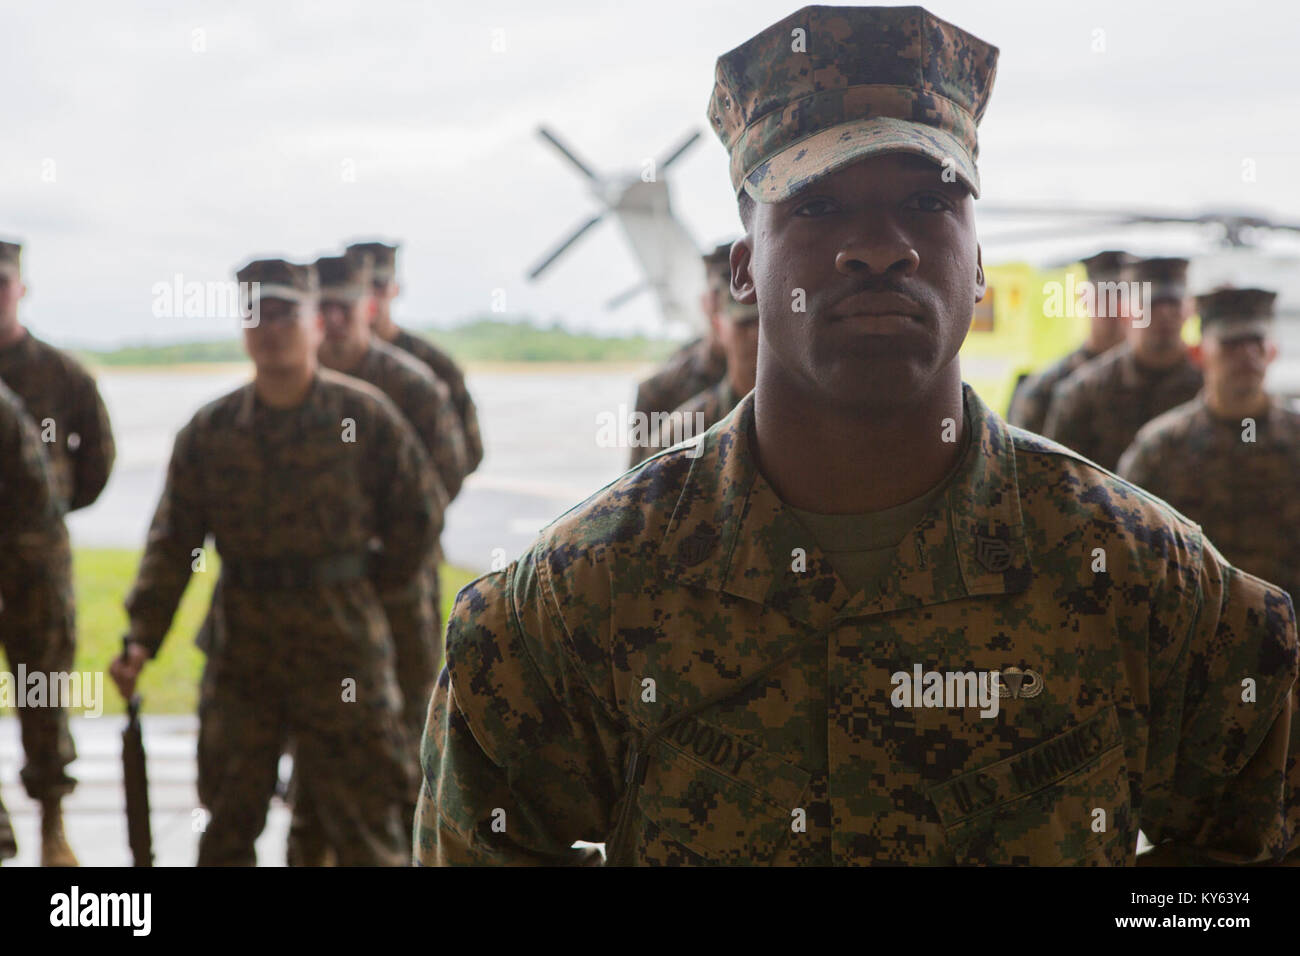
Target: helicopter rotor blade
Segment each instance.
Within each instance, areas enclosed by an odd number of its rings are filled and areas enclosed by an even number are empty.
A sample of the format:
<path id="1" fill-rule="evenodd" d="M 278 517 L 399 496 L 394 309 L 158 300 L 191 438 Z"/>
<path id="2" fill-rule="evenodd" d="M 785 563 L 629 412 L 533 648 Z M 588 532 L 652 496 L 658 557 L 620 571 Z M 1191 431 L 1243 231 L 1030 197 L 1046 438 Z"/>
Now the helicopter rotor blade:
<path id="1" fill-rule="evenodd" d="M 658 161 L 657 169 L 661 170 L 665 169 L 675 161 L 697 142 L 701 135 L 700 130 L 696 130 L 683 140 L 663 159 Z"/>
<path id="2" fill-rule="evenodd" d="M 602 221 L 604 214 L 597 214 L 574 230 L 564 241 L 557 246 L 544 258 L 529 271 L 528 278 L 533 281 L 569 248 L 576 242 L 588 231 Z"/>
<path id="3" fill-rule="evenodd" d="M 539 126 L 537 130 L 539 136 L 548 142 L 587 178 L 593 182 L 599 182 L 599 177 L 562 142 L 545 127 Z"/>

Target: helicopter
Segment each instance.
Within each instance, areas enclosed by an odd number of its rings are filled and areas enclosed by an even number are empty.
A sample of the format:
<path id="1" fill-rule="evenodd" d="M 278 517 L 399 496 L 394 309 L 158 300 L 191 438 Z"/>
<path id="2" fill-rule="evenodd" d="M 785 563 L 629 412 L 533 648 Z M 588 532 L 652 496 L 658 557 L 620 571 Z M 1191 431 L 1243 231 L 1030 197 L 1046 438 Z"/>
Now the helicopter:
<path id="1" fill-rule="evenodd" d="M 1300 249 L 1266 249 L 1274 235 L 1300 234 L 1300 223 L 1279 220 L 1256 210 L 1208 209 L 1197 212 L 1052 204 L 1003 204 L 980 202 L 976 212 L 981 221 L 1012 222 L 1012 228 L 980 234 L 985 251 L 987 292 L 975 307 L 962 355 L 963 375 L 993 407 L 1005 411 L 1017 381 L 1070 351 L 1086 337 L 1088 320 L 1083 313 L 1062 315 L 1046 305 L 1052 291 L 1087 278 L 1079 260 L 1103 248 L 1122 248 L 1139 255 L 1171 255 L 1170 229 L 1196 233 L 1184 254 L 1190 259 L 1188 286 L 1196 293 L 1224 285 L 1263 287 L 1277 291 L 1278 334 L 1283 358 L 1270 371 L 1270 387 L 1288 397 L 1300 397 Z M 641 170 L 599 175 L 553 132 L 541 125 L 537 134 L 583 176 L 599 207 L 546 253 L 527 273 L 534 281 L 606 217 L 617 220 L 644 280 L 605 302 L 612 311 L 646 290 L 652 293 L 667 331 L 700 333 L 705 319 L 698 306 L 706 282 L 699 247 L 673 211 L 666 173 L 701 137 L 695 129 Z M 1188 323 L 1187 341 L 1197 341 L 1199 323 Z M 1033 248 L 1027 256 L 1002 253 L 1028 244 Z M 1024 221 L 1049 220 L 1047 225 L 1024 227 Z"/>

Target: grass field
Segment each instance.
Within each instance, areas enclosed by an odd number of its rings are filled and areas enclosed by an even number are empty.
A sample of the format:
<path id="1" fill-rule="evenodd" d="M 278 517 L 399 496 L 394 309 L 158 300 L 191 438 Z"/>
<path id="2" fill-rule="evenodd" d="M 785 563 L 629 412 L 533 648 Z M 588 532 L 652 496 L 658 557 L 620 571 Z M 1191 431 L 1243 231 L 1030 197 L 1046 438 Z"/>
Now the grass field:
<path id="1" fill-rule="evenodd" d="M 122 603 L 132 584 L 140 558 L 139 550 L 78 549 L 74 555 L 78 642 L 74 670 L 82 672 L 105 671 L 112 657 L 119 653 L 127 622 Z M 195 713 L 198 685 L 204 658 L 193 642 L 207 609 L 219 567 L 211 561 L 205 572 L 193 575 L 159 656 L 145 667 L 138 687 L 148 713 Z M 458 589 L 476 577 L 476 573 L 443 566 L 441 573 L 444 623 Z M 121 698 L 105 672 L 103 712 L 120 714 L 124 708 Z M 0 714 L 10 714 L 9 710 L 0 708 Z"/>

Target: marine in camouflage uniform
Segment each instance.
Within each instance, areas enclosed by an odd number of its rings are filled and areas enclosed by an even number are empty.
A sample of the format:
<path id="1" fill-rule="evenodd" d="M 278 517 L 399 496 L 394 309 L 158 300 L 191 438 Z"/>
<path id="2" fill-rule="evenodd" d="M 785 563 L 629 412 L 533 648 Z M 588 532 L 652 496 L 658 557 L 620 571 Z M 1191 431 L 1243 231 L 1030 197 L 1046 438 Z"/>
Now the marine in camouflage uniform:
<path id="1" fill-rule="evenodd" d="M 41 436 L 57 500 L 65 513 L 93 504 L 106 484 L 115 458 L 115 448 L 107 411 L 93 379 L 80 364 L 64 352 L 36 338 L 18 323 L 17 306 L 22 294 L 20 245 L 0 242 L 0 344 L 0 377 L 20 399 Z M 26 539 L 25 548 L 0 552 L 0 596 L 9 608 L 9 628 L 24 634 L 31 647 L 45 647 L 43 671 L 64 673 L 73 667 L 76 639 L 71 547 L 65 525 L 61 519 Z M 65 769 L 77 756 L 63 707 L 19 708 L 26 761 L 21 777 L 29 795 L 42 804 L 42 862 L 46 865 L 76 865 L 76 861 L 63 833 L 60 802 L 77 784 Z"/>
<path id="2" fill-rule="evenodd" d="M 110 670 L 124 694 L 130 694 L 144 657 L 157 654 L 207 534 L 222 557 L 222 578 L 212 611 L 214 637 L 201 684 L 198 794 L 211 815 L 199 843 L 199 865 L 250 864 L 276 782 L 279 757 L 293 740 L 297 770 L 311 778 L 314 805 L 340 864 L 403 865 L 409 860 L 401 806 L 410 784 L 409 739 L 403 720 L 389 625 L 377 595 L 410 587 L 424 568 L 441 522 L 437 477 L 416 434 L 390 401 L 371 386 L 317 367 L 315 353 L 321 332 L 314 269 L 278 260 L 258 260 L 238 271 L 240 283 L 260 282 L 258 326 L 245 330 L 245 342 L 258 371 L 255 381 L 202 408 L 179 433 L 135 585 L 126 601 L 130 624 L 129 658 L 116 660 Z"/>
<path id="3" fill-rule="evenodd" d="M 657 420 L 650 416 L 669 413 L 699 393 L 721 381 L 726 371 L 725 356 L 711 329 L 708 336 L 693 340 L 677 350 L 648 378 L 639 384 L 635 402 L 636 412 L 652 422 Z M 661 447 L 633 445 L 630 466 L 635 466 L 658 451 Z"/>
<path id="4" fill-rule="evenodd" d="M 1073 449 L 1106 468 L 1114 471 L 1122 454 L 1142 426 L 1160 414 L 1193 398 L 1202 387 L 1202 374 L 1191 359 L 1180 335 L 1191 310 L 1186 288 L 1187 259 L 1172 258 L 1143 259 L 1121 268 L 1124 282 L 1151 283 L 1151 301 L 1141 305 L 1123 343 L 1081 367 L 1054 388 L 1042 434 Z"/>
<path id="5" fill-rule="evenodd" d="M 464 374 L 451 356 L 428 339 L 400 327 L 392 320 L 392 303 L 399 291 L 396 269 L 396 258 L 399 247 L 379 242 L 366 242 L 349 245 L 345 253 L 350 256 L 367 256 L 371 258 L 374 293 L 372 330 L 379 339 L 420 359 L 449 390 L 452 402 L 461 425 L 466 451 L 466 474 L 472 473 L 481 463 L 484 452 L 476 407 L 466 385 Z"/>
<path id="6" fill-rule="evenodd" d="M 1088 288 L 1093 292 L 1088 339 L 1076 349 L 1037 373 L 1021 379 L 1014 390 L 1006 419 L 1008 423 L 1035 432 L 1042 432 L 1053 391 L 1057 385 L 1084 364 L 1123 342 L 1126 317 L 1120 313 L 1121 300 L 1107 294 L 1107 283 L 1112 290 L 1121 279 L 1121 267 L 1134 259 L 1127 252 L 1111 250 L 1098 253 L 1081 261 L 1087 272 Z"/>
<path id="7" fill-rule="evenodd" d="M 708 297 L 706 307 L 714 339 L 719 343 L 726 359 L 727 371 L 721 380 L 693 397 L 675 410 L 672 416 L 664 420 L 658 438 L 658 447 L 668 447 L 685 437 L 697 436 L 725 417 L 754 386 L 758 341 L 758 310 L 756 305 L 738 302 L 730 292 L 730 243 L 723 243 L 705 257 Z"/>
<path id="8" fill-rule="evenodd" d="M 20 554 L 27 551 L 27 539 L 34 537 L 39 541 L 45 534 L 48 526 L 59 521 L 59 505 L 50 480 L 38 433 L 25 413 L 21 400 L 0 381 L 0 554 Z M 0 646 L 4 647 L 11 670 L 21 665 L 29 671 L 45 671 L 42 658 L 47 648 L 31 640 L 33 633 L 10 627 L 10 619 L 0 594 Z M 0 801 L 0 862 L 15 855 L 17 847 L 10 821 L 2 801 Z"/>
<path id="9" fill-rule="evenodd" d="M 316 263 L 326 334 L 319 353 L 323 365 L 373 385 L 387 396 L 414 427 L 442 479 L 431 504 L 441 524 L 451 494 L 442 489 L 449 479 L 457 491 L 467 469 L 463 437 L 445 386 L 415 358 L 373 337 L 369 327 L 369 302 L 373 291 L 369 259 L 357 255 L 319 258 Z M 418 793 L 418 745 L 442 655 L 438 578 L 441 550 L 436 547 L 413 586 L 380 594 L 391 629 L 396 657 L 396 673 L 403 697 L 403 713 L 411 737 L 407 754 L 412 784 L 406 796 L 402 817 L 409 835 Z M 327 859 L 327 837 L 314 811 L 314 780 L 296 767 L 291 787 L 294 815 L 289 837 L 288 858 L 293 865 L 312 865 Z"/>
<path id="10" fill-rule="evenodd" d="M 989 94 L 997 50 L 918 8 L 809 7 L 795 13 L 721 58 L 709 114 L 728 149 L 746 228 L 733 272 L 737 298 L 759 303 L 762 328 L 756 389 L 693 448 L 668 449 L 555 521 L 518 560 L 462 589 L 448 626 L 448 655 L 426 727 L 417 853 L 422 863 L 591 863 L 574 841 L 604 842 L 615 864 L 1134 863 L 1139 826 L 1165 858 L 1250 862 L 1280 859 L 1289 842 L 1282 786 L 1298 660 L 1294 611 L 1285 593 L 1227 564 L 1194 525 L 1151 496 L 1057 444 L 1004 424 L 959 377 L 956 355 L 984 286 L 974 234 L 975 128 Z M 918 487 L 924 503 L 877 576 L 825 553 L 794 510 L 869 525 L 881 503 Z M 898 700 L 899 680 L 919 670 L 988 675 L 1001 709 L 982 718 L 957 701 Z M 794 321 L 791 289 L 806 290 L 808 313 Z M 1242 702 L 1242 678 L 1256 682 L 1257 698 Z M 858 448 L 826 438 L 856 434 Z"/>
<path id="11" fill-rule="evenodd" d="M 1200 525 L 1232 563 L 1286 589 L 1294 599 L 1300 591 L 1300 415 L 1263 390 L 1266 369 L 1277 354 L 1272 325 L 1275 293 L 1256 289 L 1228 289 L 1198 297 L 1206 387 L 1199 396 L 1146 424 L 1120 460 L 1118 474 L 1158 496 Z"/>

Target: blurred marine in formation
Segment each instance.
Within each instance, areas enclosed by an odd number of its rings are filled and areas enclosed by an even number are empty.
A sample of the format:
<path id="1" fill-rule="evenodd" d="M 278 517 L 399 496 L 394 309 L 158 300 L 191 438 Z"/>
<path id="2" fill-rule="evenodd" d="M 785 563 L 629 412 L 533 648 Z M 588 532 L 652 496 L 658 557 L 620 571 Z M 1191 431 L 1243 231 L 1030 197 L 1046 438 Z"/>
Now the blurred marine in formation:
<path id="1" fill-rule="evenodd" d="M 21 400 L 0 381 L 0 554 L 13 556 L 27 553 L 29 540 L 40 542 L 60 519 L 60 509 L 50 479 L 37 431 L 25 412 Z M 21 628 L 22 620 L 10 614 L 0 588 L 0 643 L 12 669 L 21 665 L 30 670 L 42 670 L 42 657 L 48 650 L 41 631 Z M 0 862 L 15 855 L 17 847 L 10 820 L 0 799 Z"/>
<path id="2" fill-rule="evenodd" d="M 484 452 L 476 407 L 468 390 L 463 373 L 451 356 L 426 338 L 399 327 L 392 318 L 392 303 L 400 291 L 396 268 L 396 256 L 400 247 L 379 242 L 364 242 L 349 245 L 345 253 L 349 256 L 370 257 L 372 268 L 373 295 L 372 302 L 372 329 L 379 339 L 414 356 L 424 363 L 448 389 L 462 428 L 466 450 L 466 473 L 472 473 L 481 463 Z"/>
<path id="3" fill-rule="evenodd" d="M 659 439 L 659 448 L 669 447 L 682 437 L 692 437 L 700 434 L 729 414 L 743 396 L 754 388 L 758 345 L 758 310 L 756 305 L 737 302 L 730 290 L 730 243 L 719 245 L 705 260 L 708 281 L 706 306 L 712 337 L 719 344 L 726 361 L 726 372 L 720 380 L 675 409 L 672 417 L 664 420 Z"/>
<path id="4" fill-rule="evenodd" d="M 317 366 L 322 330 L 315 269 L 278 260 L 256 260 L 236 275 L 254 299 L 257 320 L 243 334 L 255 371 L 254 381 L 203 407 L 178 434 L 135 584 L 125 603 L 130 623 L 127 651 L 109 667 L 118 688 L 128 697 L 145 662 L 158 653 L 192 571 L 202 568 L 205 537 L 211 534 L 222 560 L 221 585 L 214 599 L 211 644 L 200 688 L 198 786 L 200 799 L 211 815 L 198 843 L 200 865 L 251 864 L 276 782 L 279 758 L 292 741 L 297 769 L 311 780 L 314 809 L 341 864 L 406 865 L 409 842 L 402 808 L 412 783 L 390 632 L 378 595 L 416 586 L 441 527 L 437 478 L 417 435 L 391 402 L 374 388 Z"/>
<path id="5" fill-rule="evenodd" d="M 1123 251 L 1104 251 L 1083 260 L 1089 285 L 1093 293 L 1089 319 L 1089 333 L 1085 342 L 1076 349 L 1041 371 L 1018 382 L 1012 397 L 1007 417 L 1008 423 L 1035 432 L 1042 433 L 1053 391 L 1056 386 L 1083 365 L 1124 341 L 1127 318 L 1123 298 L 1115 294 L 1122 278 L 1120 269 L 1133 258 Z"/>
<path id="6" fill-rule="evenodd" d="M 651 417 L 670 413 L 698 394 L 710 388 L 723 379 L 726 371 L 726 354 L 716 336 L 714 324 L 710 320 L 705 335 L 682 346 L 649 377 L 639 384 L 635 402 L 637 412 L 651 422 L 664 420 Z M 644 445 L 634 444 L 631 450 L 630 466 L 636 466 L 662 448 L 652 443 L 658 433 L 649 436 L 651 441 Z M 706 289 L 700 304 L 705 314 L 711 316 L 713 297 L 711 289 Z M 707 272 L 709 257 L 705 257 L 705 267 Z"/>
<path id="7" fill-rule="evenodd" d="M 1121 456 L 1143 425 L 1162 413 L 1193 398 L 1202 386 L 1202 374 L 1192 361 L 1181 332 L 1192 310 L 1186 282 L 1188 260 L 1180 258 L 1141 259 L 1121 267 L 1121 279 L 1139 292 L 1132 294 L 1125 314 L 1129 325 L 1125 342 L 1079 368 L 1055 387 L 1041 433 L 1113 472 Z"/>
<path id="8" fill-rule="evenodd" d="M 962 379 L 958 354 L 986 285 L 975 227 L 977 124 L 989 101 L 997 50 L 918 7 L 812 7 L 795 12 L 719 59 L 708 117 L 731 155 L 731 179 L 746 232 L 732 252 L 735 296 L 760 308 L 757 387 L 695 447 L 662 451 L 556 520 L 519 559 L 462 589 L 448 624 L 447 654 L 426 727 L 417 853 L 421 863 L 593 863 L 575 841 L 605 843 L 612 864 L 1134 864 L 1139 826 L 1162 861 L 1277 862 L 1293 842 L 1287 826 L 1289 731 L 1298 654 L 1293 606 L 1285 593 L 1226 564 L 1199 529 L 1163 503 L 1062 446 L 1005 424 Z M 800 510 L 868 532 L 882 520 L 900 532 L 888 558 L 829 546 L 797 517 Z"/>
<path id="9" fill-rule="evenodd" d="M 319 258 L 314 265 L 320 281 L 320 305 L 326 332 L 318 353 L 323 366 L 371 384 L 390 399 L 414 429 L 437 472 L 428 505 L 441 528 L 449 500 L 458 492 L 468 469 L 463 434 L 447 389 L 421 361 L 373 336 L 369 324 L 373 291 L 369 254 L 355 253 L 343 256 Z M 436 546 L 416 580 L 408 586 L 379 593 L 394 642 L 397 679 L 403 695 L 403 712 L 412 737 L 407 754 L 413 784 L 404 801 L 404 821 L 408 833 L 418 793 L 418 744 L 434 682 L 441 664 L 442 648 L 438 578 L 441 550 Z M 328 860 L 329 841 L 314 811 L 312 779 L 296 766 L 291 791 L 294 814 L 289 837 L 288 858 L 291 865 L 317 865 Z"/>
<path id="10" fill-rule="evenodd" d="M 1119 462 L 1119 474 L 1165 500 L 1203 527 L 1234 565 L 1285 588 L 1294 600 L 1300 592 L 1300 434 L 1300 416 L 1264 390 L 1265 374 L 1278 353 L 1273 326 L 1276 293 L 1258 289 L 1223 289 L 1197 297 L 1202 326 L 1201 362 L 1206 385 L 1198 397 L 1160 416 L 1144 426 Z"/>
<path id="11" fill-rule="evenodd" d="M 115 447 L 107 411 L 92 376 L 68 354 L 36 338 L 18 322 L 18 305 L 26 290 L 22 280 L 21 245 L 0 241 L 0 378 L 19 398 L 38 431 L 46 456 L 60 512 L 69 513 L 94 503 L 107 483 L 115 457 Z M 48 525 L 43 533 L 26 537 L 24 548 L 0 552 L 0 598 L 6 607 L 7 629 L 33 650 L 41 649 L 37 669 L 49 673 L 71 671 L 75 654 L 75 614 L 71 548 L 65 524 L 60 519 Z M 26 761 L 21 777 L 28 794 L 42 805 L 42 865 L 73 865 L 77 862 L 64 836 L 60 801 L 76 785 L 65 769 L 76 757 L 65 710 L 62 706 L 18 707 Z"/>

